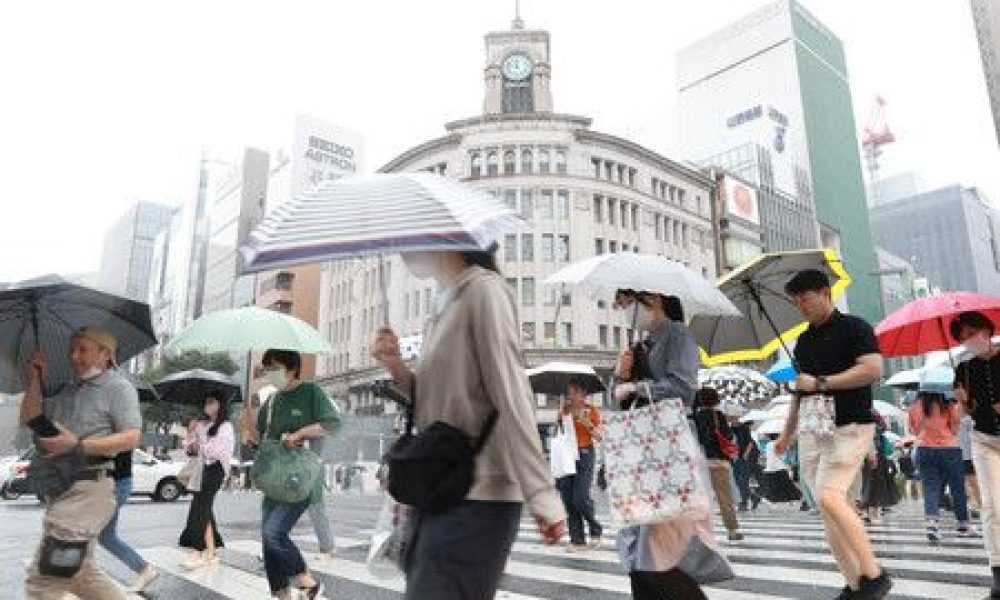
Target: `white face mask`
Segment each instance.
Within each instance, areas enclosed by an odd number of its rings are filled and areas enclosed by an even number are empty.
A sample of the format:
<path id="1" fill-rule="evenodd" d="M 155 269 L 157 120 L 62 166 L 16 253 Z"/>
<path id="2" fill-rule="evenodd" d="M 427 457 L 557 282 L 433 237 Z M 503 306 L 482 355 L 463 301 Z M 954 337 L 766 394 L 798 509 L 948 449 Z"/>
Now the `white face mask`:
<path id="1" fill-rule="evenodd" d="M 984 333 L 982 334 L 978 334 L 968 339 L 965 343 L 966 349 L 977 356 L 982 356 L 988 353 L 992 347 L 992 342 L 988 335 Z"/>
<path id="2" fill-rule="evenodd" d="M 653 330 L 653 311 L 640 303 L 637 303 L 638 311 L 636 318 L 636 327 L 640 330 L 650 332 Z"/>
<path id="3" fill-rule="evenodd" d="M 412 276 L 418 279 L 429 279 L 434 277 L 438 271 L 438 262 L 436 254 L 431 252 L 411 252 L 402 254 L 403 261 Z"/>
<path id="4" fill-rule="evenodd" d="M 93 378 L 99 375 L 103 372 L 100 368 L 95 366 L 92 366 L 79 376 L 81 380 L 88 380 Z"/>
<path id="5" fill-rule="evenodd" d="M 288 381 L 286 373 L 286 369 L 280 367 L 275 369 L 266 371 L 266 378 L 268 383 L 280 391 L 285 389 L 288 385 Z"/>

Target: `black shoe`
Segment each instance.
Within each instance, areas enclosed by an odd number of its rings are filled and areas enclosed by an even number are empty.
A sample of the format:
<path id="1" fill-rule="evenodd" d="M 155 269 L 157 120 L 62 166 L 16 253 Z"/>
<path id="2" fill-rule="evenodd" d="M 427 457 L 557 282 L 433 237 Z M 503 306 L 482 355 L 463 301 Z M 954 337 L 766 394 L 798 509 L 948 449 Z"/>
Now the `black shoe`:
<path id="1" fill-rule="evenodd" d="M 876 578 L 869 578 L 865 576 L 861 576 L 860 581 L 860 589 L 855 597 L 860 599 L 869 600 L 881 600 L 887 596 L 892 587 L 892 581 L 884 570 Z"/>
<path id="2" fill-rule="evenodd" d="M 849 586 L 845 585 L 839 594 L 832 600 L 851 600 L 857 597 L 856 594 Z"/>
<path id="3" fill-rule="evenodd" d="M 737 508 L 738 513 L 739 512 L 746 512 L 748 511 L 748 507 L 747 503 L 740 503 Z"/>

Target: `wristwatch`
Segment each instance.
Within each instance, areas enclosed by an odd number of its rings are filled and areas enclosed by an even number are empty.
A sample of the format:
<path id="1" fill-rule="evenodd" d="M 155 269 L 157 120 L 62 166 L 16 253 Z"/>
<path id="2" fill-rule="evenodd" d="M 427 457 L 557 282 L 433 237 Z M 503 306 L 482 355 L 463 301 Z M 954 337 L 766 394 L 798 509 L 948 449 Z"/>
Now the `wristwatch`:
<path id="1" fill-rule="evenodd" d="M 817 380 L 818 391 L 821 393 L 825 393 L 828 392 L 828 387 L 827 378 L 824 376 L 820 376 L 816 378 Z"/>

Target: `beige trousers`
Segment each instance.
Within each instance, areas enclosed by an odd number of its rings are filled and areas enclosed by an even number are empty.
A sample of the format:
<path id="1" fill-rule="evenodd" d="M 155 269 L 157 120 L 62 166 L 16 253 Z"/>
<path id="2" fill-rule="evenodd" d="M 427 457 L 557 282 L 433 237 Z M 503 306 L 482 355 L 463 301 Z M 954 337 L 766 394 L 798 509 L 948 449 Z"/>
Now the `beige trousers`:
<path id="1" fill-rule="evenodd" d="M 127 596 L 121 586 L 99 569 L 94 554 L 96 539 L 115 511 L 115 500 L 113 494 L 113 480 L 107 476 L 95 481 L 86 480 L 77 482 L 63 494 L 48 503 L 43 524 L 45 536 L 52 536 L 65 541 L 89 541 L 82 566 L 74 576 L 67 578 L 42 575 L 39 570 L 42 546 L 41 542 L 28 571 L 25 586 L 27 599 L 36 600 L 62 600 L 65 592 L 70 592 L 82 600 L 125 600 Z"/>
<path id="2" fill-rule="evenodd" d="M 711 482 L 719 507 L 723 521 L 728 532 L 732 533 L 739 530 L 739 525 L 734 507 L 732 498 L 731 471 L 731 464 L 727 461 L 712 460 L 708 462 Z"/>
<path id="3" fill-rule="evenodd" d="M 1000 443 L 989 439 L 994 437 L 977 432 L 973 432 L 972 445 L 972 455 L 981 494 L 981 506 L 980 511 L 983 524 L 983 536 L 989 560 L 990 567 L 1000 567 Z"/>

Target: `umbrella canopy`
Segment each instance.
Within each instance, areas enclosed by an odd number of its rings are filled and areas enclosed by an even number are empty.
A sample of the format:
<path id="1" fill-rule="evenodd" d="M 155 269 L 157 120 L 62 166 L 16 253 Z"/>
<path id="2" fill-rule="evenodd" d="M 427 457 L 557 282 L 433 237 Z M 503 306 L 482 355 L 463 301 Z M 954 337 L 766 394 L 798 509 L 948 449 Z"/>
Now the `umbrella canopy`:
<path id="1" fill-rule="evenodd" d="M 750 411 L 739 420 L 746 422 L 763 422 L 769 420 L 769 410 L 756 409 Z"/>
<path id="2" fill-rule="evenodd" d="M 162 401 L 177 404 L 188 404 L 201 405 L 207 396 L 211 395 L 230 400 L 230 404 L 240 401 L 240 386 L 231 377 L 219 372 L 198 369 L 179 372 L 169 375 L 153 384 Z"/>
<path id="3" fill-rule="evenodd" d="M 780 434 L 784 431 L 785 419 L 772 419 L 763 422 L 755 431 L 760 435 Z"/>
<path id="4" fill-rule="evenodd" d="M 591 394 L 602 392 L 606 389 L 604 384 L 592 367 L 580 364 L 557 362 L 550 362 L 532 369 L 528 369 L 527 372 L 533 391 L 540 394 L 559 395 L 565 395 L 570 380 L 575 378 L 581 381 L 585 387 L 586 393 Z"/>
<path id="5" fill-rule="evenodd" d="M 783 358 L 770 368 L 764 375 L 772 381 L 779 383 L 786 383 L 794 381 L 797 376 L 797 371 L 791 360 L 787 358 Z"/>
<path id="6" fill-rule="evenodd" d="M 44 384 L 45 394 L 50 395 L 75 376 L 69 361 L 69 340 L 74 332 L 85 326 L 96 326 L 110 331 L 117 339 L 116 361 L 123 363 L 158 342 L 152 328 L 149 305 L 115 295 L 75 284 L 54 276 L 41 278 L 7 286 L 0 290 L 0 392 L 18 393 L 24 390 L 22 375 L 30 355 L 39 347 L 46 355 L 48 363 Z"/>
<path id="7" fill-rule="evenodd" d="M 729 299 L 698 273 L 678 262 L 659 256 L 621 252 L 600 255 L 573 263 L 550 276 L 543 283 L 547 285 L 588 291 L 593 295 L 610 295 L 620 288 L 677 296 L 680 300 L 687 314 L 739 316 L 739 312 Z"/>
<path id="8" fill-rule="evenodd" d="M 889 357 L 914 356 L 937 350 L 946 350 L 959 343 L 950 336 L 949 327 L 953 319 L 962 312 L 973 310 L 982 312 L 1000 328 L 1000 298 L 971 292 L 950 292 L 913 300 L 888 316 L 874 328 L 882 355 Z"/>
<path id="9" fill-rule="evenodd" d="M 902 389 L 916 389 L 919 384 L 922 368 L 917 368 L 898 372 L 885 381 L 884 384 L 889 387 L 894 387 Z"/>
<path id="10" fill-rule="evenodd" d="M 167 352 L 179 352 L 187 350 L 201 350 L 211 352 L 242 352 L 261 351 L 273 348 L 313 354 L 329 354 L 333 352 L 332 346 L 317 330 L 304 321 L 277 311 L 256 307 L 244 307 L 213 312 L 203 316 L 182 331 L 169 342 L 166 348 Z"/>
<path id="11" fill-rule="evenodd" d="M 768 411 L 768 419 L 772 419 L 783 420 L 787 419 L 790 411 L 790 404 L 781 404 L 772 407 Z"/>
<path id="12" fill-rule="evenodd" d="M 928 367 L 922 370 L 918 390 L 923 391 L 950 394 L 954 392 L 955 370 L 950 367 L 941 365 L 943 366 Z"/>
<path id="13" fill-rule="evenodd" d="M 784 285 L 800 270 L 815 269 L 824 272 L 830 278 L 834 300 L 841 297 L 851 280 L 834 250 L 807 250 L 766 254 L 720 280 L 718 287 L 736 306 L 744 317 L 695 317 L 690 324 L 691 331 L 705 352 L 703 359 L 708 366 L 732 362 L 764 360 L 784 345 L 786 341 L 796 338 L 807 328 L 807 324 L 784 290 Z"/>
<path id="14" fill-rule="evenodd" d="M 698 371 L 698 385 L 711 387 L 717 391 L 723 401 L 735 403 L 748 408 L 763 405 L 778 392 L 777 385 L 758 372 L 748 368 L 736 366 L 721 366 Z"/>
<path id="15" fill-rule="evenodd" d="M 459 251 L 484 250 L 494 243 L 502 232 L 525 225 L 524 219 L 500 200 L 452 179 L 429 173 L 393 173 L 326 181 L 274 209 L 251 234 L 247 244 L 241 248 L 245 261 L 245 272 L 254 272 L 328 260 L 397 252 L 447 250 Z"/>

